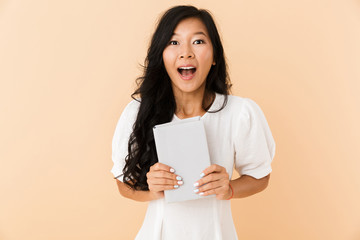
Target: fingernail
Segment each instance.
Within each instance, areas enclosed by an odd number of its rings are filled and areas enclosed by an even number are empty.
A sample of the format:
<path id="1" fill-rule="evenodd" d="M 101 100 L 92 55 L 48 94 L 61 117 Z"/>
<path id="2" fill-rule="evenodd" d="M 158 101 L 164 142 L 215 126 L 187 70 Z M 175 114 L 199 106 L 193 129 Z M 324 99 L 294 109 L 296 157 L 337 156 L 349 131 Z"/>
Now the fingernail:
<path id="1" fill-rule="evenodd" d="M 183 179 L 179 176 L 177 176 L 176 179 L 180 181 L 181 180 Z"/>
<path id="2" fill-rule="evenodd" d="M 194 191 L 196 194 L 199 190 L 200 189 L 195 189 Z"/>
<path id="3" fill-rule="evenodd" d="M 174 188 L 178 188 L 180 186 L 178 185 L 174 185 Z"/>
<path id="4" fill-rule="evenodd" d="M 184 184 L 183 183 L 183 181 L 178 181 L 177 183 L 180 185 Z"/>
<path id="5" fill-rule="evenodd" d="M 206 174 L 202 173 L 201 172 L 200 177 L 202 177 Z"/>
<path id="6" fill-rule="evenodd" d="M 198 184 L 200 183 L 196 182 L 193 184 L 195 188 L 196 187 L 200 185 Z"/>
<path id="7" fill-rule="evenodd" d="M 204 192 L 202 192 L 198 194 L 202 196 L 203 194 L 204 196 Z"/>
<path id="8" fill-rule="evenodd" d="M 174 173 L 176 171 L 172 168 L 170 168 L 170 172 Z"/>

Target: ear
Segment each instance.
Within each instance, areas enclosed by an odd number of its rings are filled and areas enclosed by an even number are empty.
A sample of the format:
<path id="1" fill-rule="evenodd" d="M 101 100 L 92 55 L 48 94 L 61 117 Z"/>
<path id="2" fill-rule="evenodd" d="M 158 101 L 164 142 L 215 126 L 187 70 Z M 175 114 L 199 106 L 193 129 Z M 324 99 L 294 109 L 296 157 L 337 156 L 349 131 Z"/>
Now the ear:
<path id="1" fill-rule="evenodd" d="M 216 65 L 215 61 L 213 61 L 212 65 Z"/>

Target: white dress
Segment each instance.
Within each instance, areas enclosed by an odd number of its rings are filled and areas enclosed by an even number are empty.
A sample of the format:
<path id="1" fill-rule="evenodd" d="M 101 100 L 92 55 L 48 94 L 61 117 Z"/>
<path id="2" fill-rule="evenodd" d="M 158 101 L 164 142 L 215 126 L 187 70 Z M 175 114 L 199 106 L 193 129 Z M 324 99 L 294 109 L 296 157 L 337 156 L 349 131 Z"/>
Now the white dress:
<path id="1" fill-rule="evenodd" d="M 271 164 L 275 154 L 275 142 L 265 117 L 259 106 L 251 99 L 229 95 L 225 108 L 216 113 L 205 113 L 201 118 L 205 126 L 211 163 L 225 167 L 231 179 L 233 168 L 241 175 L 248 175 L 258 179 L 266 176 L 272 171 Z M 230 200 L 217 200 L 214 195 L 211 197 L 183 202 L 167 203 L 162 199 L 150 201 L 143 224 L 136 237 L 137 240 L 192 240 L 198 240 L 202 239 L 211 240 L 227 240 L 238 239 L 232 218 Z M 123 182 L 122 171 L 127 153 L 128 141 L 140 104 L 133 99 L 125 108 L 116 126 L 112 144 L 112 160 L 114 164 L 111 173 Z M 217 94 L 209 111 L 213 111 L 218 109 L 223 105 L 224 95 Z M 181 121 L 175 114 L 172 121 Z"/>

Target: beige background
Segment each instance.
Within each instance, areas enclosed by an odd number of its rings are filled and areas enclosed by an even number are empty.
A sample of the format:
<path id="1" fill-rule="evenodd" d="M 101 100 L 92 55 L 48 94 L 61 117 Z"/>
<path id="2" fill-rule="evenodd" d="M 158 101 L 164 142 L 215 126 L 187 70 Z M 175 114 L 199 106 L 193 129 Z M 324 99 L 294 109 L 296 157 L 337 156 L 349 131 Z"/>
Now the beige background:
<path id="1" fill-rule="evenodd" d="M 134 79 L 141 74 L 139 64 L 143 63 L 149 40 L 160 13 L 176 4 L 187 3 L 206 8 L 213 12 L 222 37 L 233 83 L 233 94 L 253 99 L 260 105 L 266 116 L 277 144 L 277 148 L 270 185 L 264 192 L 245 199 L 232 200 L 233 216 L 240 239 L 253 240 L 268 239 L 272 240 L 299 239 L 360 240 L 360 155 L 359 148 L 360 126 L 360 2 L 353 0 L 318 0 L 294 1 L 282 0 L 260 1 L 92 1 L 2 0 L 0 4 L 0 159 L 0 240 L 133 239 L 141 225 L 147 205 L 122 198 L 111 175 L 111 141 L 116 123 L 134 88 Z"/>

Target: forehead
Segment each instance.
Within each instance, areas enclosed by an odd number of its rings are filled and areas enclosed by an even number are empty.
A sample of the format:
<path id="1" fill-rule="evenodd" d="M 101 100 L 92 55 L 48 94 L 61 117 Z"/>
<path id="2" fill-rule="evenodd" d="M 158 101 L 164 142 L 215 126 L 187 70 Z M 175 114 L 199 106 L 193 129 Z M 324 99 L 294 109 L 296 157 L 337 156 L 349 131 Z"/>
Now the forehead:
<path id="1" fill-rule="evenodd" d="M 192 35 L 197 34 L 203 34 L 206 36 L 208 36 L 208 32 L 206 27 L 205 25 L 200 19 L 196 18 L 186 18 L 188 19 L 181 20 L 175 28 L 173 34 L 173 35 L 190 34 Z"/>

